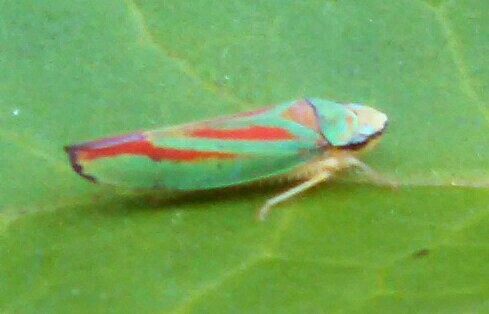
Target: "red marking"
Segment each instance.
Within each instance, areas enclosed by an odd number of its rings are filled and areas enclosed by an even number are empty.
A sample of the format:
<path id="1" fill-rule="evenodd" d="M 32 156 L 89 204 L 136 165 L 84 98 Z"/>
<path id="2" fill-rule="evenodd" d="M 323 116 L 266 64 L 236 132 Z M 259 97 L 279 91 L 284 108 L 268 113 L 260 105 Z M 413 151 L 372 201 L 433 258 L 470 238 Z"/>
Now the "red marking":
<path id="1" fill-rule="evenodd" d="M 247 117 L 255 115 L 258 115 L 263 113 L 269 110 L 272 106 L 266 106 L 268 107 L 261 108 L 246 112 L 239 113 L 232 115 L 233 118 L 238 117 Z"/>
<path id="2" fill-rule="evenodd" d="M 320 134 L 321 132 L 319 125 L 318 119 L 314 109 L 311 105 L 307 100 L 302 100 L 297 102 L 282 113 L 282 116 L 287 119 L 291 120 L 313 130 Z"/>
<path id="3" fill-rule="evenodd" d="M 204 159 L 210 159 L 214 158 L 223 159 L 236 157 L 236 154 L 227 152 L 202 151 L 190 149 L 182 149 L 158 147 L 144 139 L 145 140 L 141 140 L 125 142 L 104 147 L 99 147 L 91 148 L 90 145 L 78 148 L 78 153 L 81 159 L 86 160 L 91 160 L 99 158 L 119 156 L 120 155 L 139 155 L 146 156 L 156 161 L 164 160 L 181 161 L 194 161 Z"/>
<path id="4" fill-rule="evenodd" d="M 253 140 L 257 141 L 262 140 L 288 140 L 295 139 L 295 136 L 285 129 L 277 127 L 261 126 L 250 126 L 250 127 L 230 129 L 221 129 L 203 128 L 190 130 L 187 135 L 191 137 L 202 138 L 238 140 Z"/>

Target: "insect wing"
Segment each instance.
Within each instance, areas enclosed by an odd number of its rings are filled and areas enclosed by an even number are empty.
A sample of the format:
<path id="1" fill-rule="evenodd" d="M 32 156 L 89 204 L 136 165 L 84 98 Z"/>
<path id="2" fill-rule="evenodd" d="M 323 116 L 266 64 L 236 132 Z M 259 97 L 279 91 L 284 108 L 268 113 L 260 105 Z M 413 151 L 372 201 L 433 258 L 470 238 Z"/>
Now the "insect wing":
<path id="1" fill-rule="evenodd" d="M 81 175 L 90 180 L 134 188 L 161 188 L 181 190 L 198 190 L 230 186 L 284 174 L 324 153 L 324 137 L 317 131 L 313 108 L 305 101 L 295 101 L 256 111 L 190 124 L 108 138 L 67 147 L 73 168 Z"/>

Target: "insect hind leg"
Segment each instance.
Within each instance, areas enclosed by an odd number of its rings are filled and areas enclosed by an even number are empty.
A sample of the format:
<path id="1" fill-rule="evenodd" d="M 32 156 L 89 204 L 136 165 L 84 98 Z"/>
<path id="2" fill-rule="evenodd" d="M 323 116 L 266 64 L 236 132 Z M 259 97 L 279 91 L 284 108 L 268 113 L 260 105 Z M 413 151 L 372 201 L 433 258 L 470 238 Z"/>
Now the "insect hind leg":
<path id="1" fill-rule="evenodd" d="M 269 213 L 273 206 L 285 201 L 310 188 L 326 180 L 330 177 L 332 173 L 326 170 L 324 170 L 307 180 L 298 185 L 295 186 L 286 191 L 271 198 L 267 200 L 257 213 L 257 220 L 263 221 Z"/>

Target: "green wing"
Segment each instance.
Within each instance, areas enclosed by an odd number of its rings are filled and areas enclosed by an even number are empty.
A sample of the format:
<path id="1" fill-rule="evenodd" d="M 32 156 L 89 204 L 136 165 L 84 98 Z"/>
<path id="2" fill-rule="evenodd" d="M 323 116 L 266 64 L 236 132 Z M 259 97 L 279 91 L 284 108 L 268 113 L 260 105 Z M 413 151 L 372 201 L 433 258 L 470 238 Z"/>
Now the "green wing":
<path id="1" fill-rule="evenodd" d="M 178 190 L 200 190 L 237 185 L 287 173 L 317 157 L 325 151 L 325 141 L 321 134 L 314 128 L 314 113 L 312 107 L 305 101 L 297 101 L 238 115 L 173 127 L 119 136 L 67 147 L 74 169 L 89 180 L 134 188 L 155 188 L 159 187 Z"/>

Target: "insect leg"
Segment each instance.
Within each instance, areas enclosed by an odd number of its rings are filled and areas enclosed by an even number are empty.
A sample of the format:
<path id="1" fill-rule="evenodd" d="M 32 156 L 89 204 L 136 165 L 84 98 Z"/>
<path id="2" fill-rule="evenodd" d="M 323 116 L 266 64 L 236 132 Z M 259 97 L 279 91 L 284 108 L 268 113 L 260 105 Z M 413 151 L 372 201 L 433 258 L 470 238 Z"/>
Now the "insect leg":
<path id="1" fill-rule="evenodd" d="M 353 157 L 350 157 L 347 159 L 347 163 L 352 166 L 355 166 L 362 170 L 371 180 L 380 184 L 387 185 L 394 187 L 398 187 L 399 183 L 385 177 L 364 163 L 357 159 Z"/>
<path id="2" fill-rule="evenodd" d="M 279 203 L 291 198 L 296 195 L 324 181 L 331 176 L 331 172 L 327 171 L 323 171 L 314 176 L 308 180 L 278 195 L 267 200 L 264 205 L 258 212 L 257 216 L 258 220 L 263 221 L 269 213 L 272 207 Z"/>

